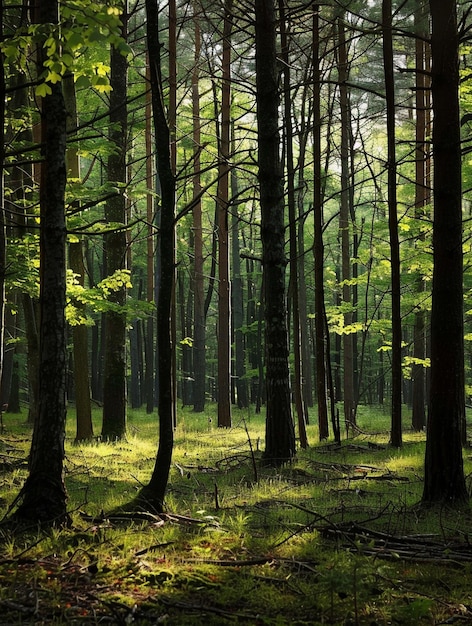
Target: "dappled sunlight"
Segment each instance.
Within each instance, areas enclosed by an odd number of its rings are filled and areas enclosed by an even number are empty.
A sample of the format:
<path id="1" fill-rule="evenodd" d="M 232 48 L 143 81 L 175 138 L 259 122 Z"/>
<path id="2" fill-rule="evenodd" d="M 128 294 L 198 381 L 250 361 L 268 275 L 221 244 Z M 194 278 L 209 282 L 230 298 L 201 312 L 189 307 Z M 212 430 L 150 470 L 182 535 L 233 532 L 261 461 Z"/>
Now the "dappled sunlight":
<path id="1" fill-rule="evenodd" d="M 124 440 L 105 444 L 98 439 L 77 445 L 70 436 L 66 443 L 66 481 L 74 527 L 41 534 L 5 535 L 0 555 L 15 564 L 0 568 L 0 578 L 7 597 L 17 601 L 23 585 L 36 580 L 41 607 L 48 608 L 54 597 L 63 620 L 94 614 L 126 622 L 221 625 L 236 618 L 256 625 L 263 615 L 267 623 L 342 623 L 349 620 L 405 623 L 405 614 L 416 615 L 415 619 L 446 618 L 472 599 L 461 575 L 445 590 L 439 580 L 452 574 L 441 561 L 448 556 L 439 549 L 446 538 L 456 546 L 455 558 L 466 559 L 462 548 L 470 523 L 469 512 L 419 511 L 425 435 L 406 431 L 403 449 L 392 449 L 383 430 L 384 420 L 372 410 L 363 412 L 358 419 L 359 433 L 337 444 L 312 440 L 306 450 L 299 449 L 294 460 L 278 469 L 261 464 L 265 416 L 235 419 L 233 428 L 221 430 L 208 422 L 211 407 L 203 416 L 182 409 L 175 433 L 175 447 L 164 512 L 161 516 L 122 509 L 149 479 L 155 458 L 155 417 L 138 411 L 130 413 L 128 434 Z M 29 429 L 5 415 L 6 437 L 18 460 L 26 457 L 29 446 Z M 20 464 L 2 477 L 0 503 L 5 511 L 26 474 L 26 464 Z M 414 559 L 414 542 L 434 541 L 435 559 L 418 567 Z M 88 593 L 87 607 L 80 608 L 73 594 Z M 411 565 L 394 555 L 400 549 L 406 559 L 413 550 Z M 19 554 L 27 554 L 29 566 L 18 563 Z M 471 473 L 472 460 L 466 455 L 466 472 Z M 424 598 L 424 583 L 432 591 Z"/>

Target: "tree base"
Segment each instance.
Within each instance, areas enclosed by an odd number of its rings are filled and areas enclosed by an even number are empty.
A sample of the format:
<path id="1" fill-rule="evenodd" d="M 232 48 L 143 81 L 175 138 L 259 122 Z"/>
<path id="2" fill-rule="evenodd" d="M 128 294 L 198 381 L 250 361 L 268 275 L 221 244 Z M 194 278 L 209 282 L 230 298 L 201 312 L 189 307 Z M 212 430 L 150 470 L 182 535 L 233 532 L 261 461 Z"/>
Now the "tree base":
<path id="1" fill-rule="evenodd" d="M 62 480 L 57 481 L 46 475 L 36 476 L 30 475 L 23 486 L 16 500 L 21 503 L 11 517 L 12 521 L 22 524 L 29 523 L 46 527 L 67 527 L 71 525 L 71 520 L 66 507 L 67 496 L 64 484 Z"/>

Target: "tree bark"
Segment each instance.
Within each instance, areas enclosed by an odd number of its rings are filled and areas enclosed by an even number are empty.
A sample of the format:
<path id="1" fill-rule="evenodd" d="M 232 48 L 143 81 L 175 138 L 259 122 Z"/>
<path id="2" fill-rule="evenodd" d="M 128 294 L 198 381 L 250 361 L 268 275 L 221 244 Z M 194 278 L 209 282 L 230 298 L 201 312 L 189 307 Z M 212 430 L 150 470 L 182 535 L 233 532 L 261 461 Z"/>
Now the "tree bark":
<path id="1" fill-rule="evenodd" d="M 391 445 L 398 448 L 402 446 L 402 354 L 401 349 L 402 337 L 400 300 L 401 296 L 400 275 L 400 249 L 398 229 L 397 204 L 396 186 L 397 182 L 395 115 L 395 96 L 393 48 L 392 33 L 392 5 L 391 0 L 383 0 L 382 8 L 383 18 L 383 54 L 386 100 L 388 158 L 387 163 L 388 189 L 388 215 L 390 250 L 391 278 L 392 351 L 392 396 L 391 419 Z"/>
<path id="2" fill-rule="evenodd" d="M 468 499 L 463 467 L 462 450 L 462 433 L 465 411 L 463 324 L 463 282 L 461 179 L 461 147 L 460 134 L 458 38 L 456 4 L 455 0 L 429 0 L 432 22 L 431 48 L 432 52 L 433 151 L 434 174 L 433 269 L 431 327 L 431 376 L 430 409 L 428 418 L 423 503 L 462 504 Z"/>
<path id="3" fill-rule="evenodd" d="M 162 511 L 168 481 L 173 449 L 173 437 L 175 408 L 174 403 L 174 391 L 172 329 L 171 321 L 175 283 L 175 180 L 172 167 L 171 152 L 171 137 L 165 111 L 162 90 L 158 11 L 157 0 L 146 0 L 146 33 L 149 57 L 153 115 L 156 147 L 157 169 L 160 184 L 161 196 L 160 225 L 159 236 L 160 270 L 157 315 L 158 375 L 158 386 L 159 442 L 155 464 L 150 481 L 141 491 L 138 497 L 139 501 L 157 511 Z"/>
<path id="4" fill-rule="evenodd" d="M 44 161 L 41 172 L 40 205 L 40 296 L 41 317 L 40 326 L 39 403 L 38 417 L 35 422 L 29 460 L 29 474 L 20 493 L 20 504 L 16 512 L 16 518 L 46 524 L 63 525 L 69 522 L 66 504 L 67 499 L 63 476 L 66 407 L 66 330 L 65 313 L 66 297 L 65 293 L 66 279 L 65 247 L 66 237 L 65 210 L 66 160 L 66 111 L 61 82 L 50 85 L 51 93 L 42 99 L 42 135 L 44 150 Z M 39 23 L 58 23 L 58 8 L 56 0 L 44 0 L 39 7 Z"/>
<path id="5" fill-rule="evenodd" d="M 3 52 L 0 52 L 0 96 L 2 99 L 0 107 L 0 381 L 3 385 L 4 379 L 4 357 L 5 353 L 4 344 L 5 310 L 5 288 L 6 266 L 6 219 L 4 198 L 5 194 L 4 181 L 5 131 L 5 79 L 3 57 Z M 2 21 L 0 28 L 0 41 L 3 41 L 3 0 L 0 0 L 0 14 Z M 3 407 L 3 403 L 0 407 L 0 424 L 3 428 L 3 422 L 1 418 Z"/>
<path id="6" fill-rule="evenodd" d="M 284 248 L 285 240 L 283 179 L 280 158 L 280 142 L 278 116 L 279 94 L 276 48 L 274 0 L 256 0 L 255 6 L 256 24 L 256 91 L 258 138 L 258 174 L 260 190 L 261 218 L 261 233 L 263 252 L 264 314 L 265 325 L 266 407 L 266 438 L 264 456 L 265 461 L 274 465 L 281 465 L 295 456 L 295 435 L 291 409 L 288 351 L 288 340 L 285 280 L 286 259 Z"/>
<path id="7" fill-rule="evenodd" d="M 230 153 L 231 77 L 231 44 L 232 22 L 232 0 L 225 0 L 225 9 L 222 60 L 222 88 L 221 119 L 219 145 L 218 190 L 217 194 L 218 204 L 217 218 L 218 234 L 218 345 L 218 427 L 231 427 L 231 290 L 229 268 L 229 229 L 228 225 L 229 203 L 229 177 L 230 173 L 229 162 Z"/>
<path id="8" fill-rule="evenodd" d="M 76 413 L 76 441 L 83 441 L 93 439 L 93 430 L 90 391 L 89 374 L 88 345 L 88 330 L 86 325 L 82 323 L 73 326 L 72 330 L 73 346 L 74 374 L 75 397 Z M 85 271 L 83 259 L 83 250 L 81 241 L 69 243 L 69 261 L 72 271 L 77 275 L 80 284 L 84 286 L 85 278 Z"/>
<path id="9" fill-rule="evenodd" d="M 283 77 L 285 142 L 288 214 L 289 218 L 289 239 L 290 257 L 289 261 L 292 327 L 292 342 L 294 358 L 293 366 L 294 374 L 293 388 L 294 404 L 297 417 L 299 439 L 301 448 L 305 449 L 309 446 L 306 429 L 306 414 L 303 396 L 301 334 L 300 324 L 299 273 L 299 262 L 298 237 L 295 190 L 295 166 L 294 161 L 292 111 L 290 62 L 290 37 L 287 27 L 284 6 L 285 0 L 279 0 L 279 7 L 281 38 L 281 56 L 284 63 Z"/>
<path id="10" fill-rule="evenodd" d="M 425 215 L 425 207 L 430 201 L 430 195 L 428 179 L 429 145 L 426 141 L 429 124 L 429 96 L 427 90 L 430 86 L 427 80 L 427 45 L 426 41 L 427 33 L 427 18 L 426 7 L 422 1 L 417 0 L 414 18 L 416 37 L 415 45 L 416 73 L 415 106 L 416 111 L 415 130 L 415 217 L 421 220 Z M 412 427 L 417 431 L 423 430 L 426 422 L 426 415 L 425 411 L 426 399 L 425 368 L 423 364 L 413 364 L 412 369 L 413 392 L 412 407 Z M 413 356 L 423 361 L 426 356 L 426 333 L 425 324 L 426 312 L 420 301 L 419 308 L 415 313 L 413 344 Z M 416 291 L 420 299 L 424 299 L 425 283 L 421 270 L 416 279 Z M 419 235 L 420 240 L 424 241 L 424 235 Z"/>
<path id="11" fill-rule="evenodd" d="M 73 367 L 76 414 L 76 441 L 83 441 L 93 439 L 93 434 L 90 387 L 89 378 L 88 339 L 88 328 L 84 322 L 72 326 L 73 356 Z M 77 125 L 77 105 L 75 87 L 73 75 L 69 74 L 63 79 L 63 87 L 68 117 L 67 127 L 69 131 L 74 131 Z M 83 256 L 83 246 L 82 239 L 69 242 L 69 265 L 80 285 L 85 286 L 85 268 Z M 80 160 L 78 151 L 75 145 L 67 148 L 66 155 L 68 174 L 72 179 L 80 179 Z M 78 309 L 81 315 L 85 316 L 85 306 L 79 302 L 73 302 L 74 306 Z"/>
<path id="12" fill-rule="evenodd" d="M 205 385 L 206 377 L 206 335 L 205 318 L 204 267 L 201 189 L 200 159 L 201 145 L 200 92 L 199 88 L 200 72 L 201 35 L 199 21 L 194 2 L 194 25 L 195 41 L 194 64 L 192 79 L 193 146 L 194 144 L 192 185 L 193 187 L 193 205 L 192 214 L 193 218 L 194 248 L 193 275 L 194 308 L 193 361 L 194 382 L 193 387 L 193 411 L 202 413 L 205 407 L 206 393 Z"/>
<path id="13" fill-rule="evenodd" d="M 314 4 L 312 28 L 313 36 L 312 50 L 313 64 L 313 159 L 314 166 L 313 197 L 314 241 L 313 245 L 315 286 L 314 291 L 315 323 L 315 365 L 319 436 L 320 440 L 326 439 L 329 435 L 328 422 L 327 375 L 327 349 L 325 315 L 324 270 L 323 215 L 321 168 L 321 114 L 320 110 L 321 100 L 320 66 L 319 51 L 319 4 Z M 339 433 L 335 432 L 335 439 L 339 441 Z"/>
<path id="14" fill-rule="evenodd" d="M 236 400 L 238 408 L 249 408 L 248 386 L 245 374 L 246 370 L 245 365 L 245 338 L 243 330 L 244 322 L 244 303 L 243 280 L 241 272 L 240 243 L 240 219 L 238 213 L 238 204 L 235 204 L 231 213 L 231 254 L 232 276 L 232 316 L 234 332 L 235 376 Z M 237 170 L 231 171 L 231 182 L 232 198 L 238 198 L 238 179 Z"/>
<path id="15" fill-rule="evenodd" d="M 105 318 L 104 359 L 102 439 L 111 441 L 121 439 L 126 434 L 126 314 L 119 309 L 126 304 L 126 288 L 124 285 L 110 292 L 109 300 L 118 309 L 106 311 Z M 127 59 L 113 46 L 111 53 L 111 74 L 110 81 L 112 88 L 110 96 L 110 140 L 115 149 L 108 159 L 108 180 L 118 185 L 126 185 L 127 175 L 126 161 L 127 147 Z M 127 245 L 125 229 L 121 228 L 107 234 L 104 239 L 106 270 L 106 275 L 111 276 L 115 271 L 126 268 L 126 257 Z M 126 224 L 126 201 L 123 191 L 106 202 L 105 216 L 109 223 Z M 122 33 L 126 38 L 126 6 L 124 8 Z"/>
<path id="16" fill-rule="evenodd" d="M 341 259 L 342 301 L 346 310 L 344 314 L 344 326 L 348 328 L 343 333 L 343 390 L 344 418 L 346 426 L 356 421 L 355 408 L 353 346 L 352 332 L 349 328 L 352 323 L 352 299 L 350 282 L 351 276 L 351 247 L 349 210 L 350 196 L 350 181 L 349 168 L 350 120 L 347 82 L 348 78 L 348 65 L 347 48 L 345 34 L 345 27 L 343 19 L 339 18 L 338 23 L 339 55 L 339 79 L 341 126 L 341 188 L 339 224 L 341 244 Z"/>
<path id="17" fill-rule="evenodd" d="M 146 202 L 147 230 L 146 253 L 146 268 L 147 272 L 146 295 L 148 302 L 153 302 L 155 294 L 154 275 L 155 231 L 155 219 L 154 182 L 155 170 L 153 157 L 152 116 L 152 102 L 150 86 L 149 58 L 148 60 L 147 76 L 148 84 L 148 90 L 146 94 L 146 181 L 147 189 Z M 155 323 L 154 316 L 149 315 L 146 322 L 146 328 L 144 346 L 145 374 L 145 392 L 146 412 L 150 414 L 154 411 L 155 403 L 154 368 L 154 331 Z"/>

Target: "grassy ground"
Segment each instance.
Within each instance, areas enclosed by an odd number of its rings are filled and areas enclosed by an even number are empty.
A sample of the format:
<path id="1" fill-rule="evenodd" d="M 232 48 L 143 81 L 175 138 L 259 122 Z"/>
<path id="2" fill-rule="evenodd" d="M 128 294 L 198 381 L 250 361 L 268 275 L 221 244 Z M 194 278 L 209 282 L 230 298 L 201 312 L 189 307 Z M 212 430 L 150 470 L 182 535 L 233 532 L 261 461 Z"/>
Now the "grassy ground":
<path id="1" fill-rule="evenodd" d="M 259 464 L 264 438 L 263 416 L 234 410 L 232 429 L 217 429 L 215 407 L 201 416 L 180 409 L 167 501 L 167 515 L 161 518 L 108 514 L 133 498 L 140 487 L 150 479 L 156 448 L 157 417 L 130 411 L 128 440 L 119 443 L 74 445 L 74 412 L 69 411 L 66 474 L 73 527 L 44 534 L 34 529 L 19 534 L 4 530 L 0 547 L 0 624 L 165 624 L 181 626 L 235 624 L 411 624 L 472 623 L 472 548 L 469 543 L 470 511 L 422 510 L 417 507 L 422 491 L 424 436 L 406 431 L 401 451 L 388 447 L 389 415 L 380 408 L 360 410 L 359 431 L 338 449 L 328 442 L 318 443 L 316 425 L 308 426 L 310 449 L 300 450 L 294 463 L 277 471 Z M 30 433 L 21 416 L 6 414 L 0 441 L 0 512 L 5 515 L 24 481 Z M 466 474 L 471 474 L 472 456 L 464 451 Z M 100 412 L 96 412 L 96 432 L 100 433 Z"/>

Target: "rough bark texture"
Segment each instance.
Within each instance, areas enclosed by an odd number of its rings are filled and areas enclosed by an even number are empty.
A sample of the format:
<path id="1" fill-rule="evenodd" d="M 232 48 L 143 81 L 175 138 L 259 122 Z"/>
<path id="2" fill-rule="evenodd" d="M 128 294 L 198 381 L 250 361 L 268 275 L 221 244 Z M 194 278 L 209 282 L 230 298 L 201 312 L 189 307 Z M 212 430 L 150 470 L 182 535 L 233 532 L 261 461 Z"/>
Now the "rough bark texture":
<path id="1" fill-rule="evenodd" d="M 278 118 L 279 93 L 278 88 L 278 74 L 276 62 L 274 0 L 256 0 L 256 84 L 260 196 L 261 210 L 261 233 L 263 252 L 264 313 L 265 329 L 266 403 L 266 437 L 264 457 L 267 462 L 278 465 L 290 460 L 295 455 L 295 435 L 291 409 L 288 352 L 288 342 L 285 279 L 286 260 L 284 246 L 285 241 L 283 180 L 279 153 L 280 145 Z"/>
<path id="2" fill-rule="evenodd" d="M 66 374 L 65 291 L 66 279 L 65 246 L 66 235 L 64 199 L 66 178 L 66 110 L 62 90 L 62 84 L 50 84 L 52 93 L 44 98 L 42 104 L 42 121 L 44 160 L 42 171 L 40 195 L 40 299 L 41 313 L 40 334 L 39 401 L 38 417 L 35 422 L 29 461 L 29 474 L 20 494 L 21 502 L 16 512 L 18 518 L 40 523 L 62 525 L 68 521 L 63 473 L 66 403 Z M 45 0 L 40 7 L 40 23 L 53 23 L 57 21 L 57 3 L 53 0 Z"/>
<path id="3" fill-rule="evenodd" d="M 431 386 L 425 462 L 424 503 L 464 503 L 468 496 L 464 477 L 461 442 L 463 421 L 465 413 L 463 327 L 463 283 L 461 185 L 461 156 L 458 90 L 459 84 L 456 0 L 430 0 L 432 23 L 432 66 L 434 193 L 433 252 L 434 263 L 432 293 L 431 336 Z"/>
<path id="4" fill-rule="evenodd" d="M 114 440 L 122 438 L 126 432 L 126 314 L 118 310 L 111 310 L 106 312 L 105 321 L 103 398 L 103 411 L 102 438 L 106 440 Z M 111 54 L 111 84 L 113 88 L 110 95 L 110 139 L 116 151 L 108 157 L 108 179 L 116 184 L 125 183 L 127 175 L 126 167 L 127 121 L 127 59 L 113 47 Z M 106 275 L 110 276 L 116 271 L 126 267 L 126 256 L 127 244 L 125 231 L 121 229 L 107 234 L 104 239 L 106 268 Z M 126 222 L 125 196 L 122 192 L 108 200 L 105 211 L 107 222 L 122 224 Z M 109 294 L 109 301 L 121 308 L 126 302 L 126 288 L 123 286 Z M 123 33 L 127 32 L 124 24 Z"/>
<path id="5" fill-rule="evenodd" d="M 219 157 L 217 202 L 218 206 L 217 214 L 218 240 L 218 389 L 217 397 L 218 403 L 218 427 L 231 427 L 231 287 L 229 271 L 229 228 L 228 224 L 229 202 L 229 180 L 230 170 L 229 166 L 230 146 L 230 105 L 231 87 L 230 83 L 231 37 L 232 24 L 231 5 L 231 0 L 225 0 L 225 12 L 223 38 L 222 65 L 222 86 L 221 119 L 219 142 Z"/>

